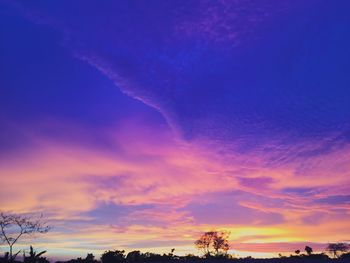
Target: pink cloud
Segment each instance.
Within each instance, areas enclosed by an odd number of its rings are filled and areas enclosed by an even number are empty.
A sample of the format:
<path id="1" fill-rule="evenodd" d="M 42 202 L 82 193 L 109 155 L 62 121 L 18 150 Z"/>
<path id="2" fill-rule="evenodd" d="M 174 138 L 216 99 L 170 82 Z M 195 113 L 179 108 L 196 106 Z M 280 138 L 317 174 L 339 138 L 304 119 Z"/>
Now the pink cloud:
<path id="1" fill-rule="evenodd" d="M 0 193 L 0 197 L 2 209 L 17 212 L 45 212 L 58 229 L 44 240 L 49 243 L 56 238 L 77 238 L 89 249 L 89 243 L 98 240 L 108 240 L 105 246 L 137 247 L 135 243 L 157 240 L 179 242 L 184 240 L 188 247 L 184 251 L 190 252 L 193 248 L 192 243 L 202 231 L 218 228 L 231 229 L 233 246 L 238 250 L 253 251 L 261 251 L 271 246 L 269 250 L 282 251 L 279 245 L 271 242 L 323 242 L 344 240 L 349 224 L 347 218 L 350 208 L 348 203 L 336 202 L 316 202 L 336 195 L 345 194 L 349 183 L 349 147 L 343 147 L 322 155 L 311 156 L 304 160 L 294 159 L 287 163 L 269 165 L 270 156 L 256 152 L 241 154 L 231 150 L 216 152 L 209 141 L 199 140 L 190 142 L 180 140 L 169 133 L 151 129 L 130 121 L 113 131 L 106 133 L 116 150 L 105 150 L 77 142 L 73 144 L 41 138 L 31 132 L 32 139 L 36 146 L 17 156 L 13 155 L 0 163 L 1 178 L 5 178 L 6 186 Z M 120 226 L 116 217 L 113 224 L 101 221 L 97 224 L 93 215 L 88 213 L 107 203 L 130 208 L 122 217 L 124 223 Z M 232 220 L 216 221 L 211 216 L 222 213 L 216 209 L 235 209 L 224 213 L 232 215 Z M 322 230 L 322 234 L 309 223 L 315 216 L 319 218 L 317 224 Z M 197 207 L 209 208 L 198 214 L 203 220 L 194 217 Z M 257 245 L 249 244 L 257 241 L 271 243 L 270 245 Z M 62 245 L 62 249 L 74 245 L 72 241 Z M 235 219 L 235 213 L 239 213 L 245 221 Z M 308 195 L 298 193 L 298 191 L 307 191 Z M 295 245 L 286 245 L 285 251 Z M 284 220 L 275 220 L 278 215 Z M 151 206 L 137 208 L 144 205 Z M 90 229 L 87 235 L 86 228 Z"/>

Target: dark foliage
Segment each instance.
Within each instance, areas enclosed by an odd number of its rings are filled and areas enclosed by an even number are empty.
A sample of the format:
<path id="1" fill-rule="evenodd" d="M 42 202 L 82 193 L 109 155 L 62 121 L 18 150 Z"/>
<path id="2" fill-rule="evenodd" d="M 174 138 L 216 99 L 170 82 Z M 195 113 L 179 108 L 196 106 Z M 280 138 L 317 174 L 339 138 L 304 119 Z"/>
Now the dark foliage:
<path id="1" fill-rule="evenodd" d="M 88 253 L 86 257 L 84 258 L 78 257 L 80 258 L 74 259 L 72 259 L 68 261 L 64 262 L 57 261 L 56 263 L 96 263 L 100 262 L 96 260 L 94 255 L 92 253 Z"/>
<path id="2" fill-rule="evenodd" d="M 101 261 L 96 260 L 93 254 L 89 254 L 84 258 L 78 258 L 63 262 L 55 262 L 58 263 L 96 263 L 103 262 L 114 263 L 125 262 L 123 263 L 132 262 L 147 262 L 151 263 L 164 262 L 191 263 L 258 263 L 350 263 L 350 253 L 345 253 L 337 258 L 329 258 L 326 254 L 296 255 L 292 255 L 288 257 L 282 256 L 277 258 L 257 259 L 251 257 L 241 258 L 234 258 L 219 256 L 213 256 L 210 258 L 199 257 L 190 254 L 185 256 L 168 256 L 172 253 L 162 255 L 148 252 L 144 253 L 137 251 L 132 251 L 125 256 L 125 251 L 115 250 L 111 250 L 105 252 L 101 258 Z M 47 259 L 40 256 L 33 262 L 40 263 L 48 263 Z M 8 263 L 9 261 L 4 257 L 0 258 L 0 263 Z M 31 263 L 35 255 L 27 257 L 32 259 L 26 259 L 24 262 Z M 22 263 L 19 261 L 13 261 L 16 263 Z M 36 257 L 41 253 L 37 253 Z"/>
<path id="3" fill-rule="evenodd" d="M 30 246 L 29 256 L 26 256 L 25 251 L 23 254 L 23 262 L 26 263 L 49 263 L 49 261 L 44 257 L 41 256 L 46 253 L 46 251 L 42 251 L 38 253 L 35 251 L 34 250 L 32 246 Z"/>
<path id="4" fill-rule="evenodd" d="M 101 262 L 104 263 L 115 263 L 124 262 L 126 258 L 124 253 L 126 252 L 123 250 L 109 250 L 104 252 L 101 257 Z"/>

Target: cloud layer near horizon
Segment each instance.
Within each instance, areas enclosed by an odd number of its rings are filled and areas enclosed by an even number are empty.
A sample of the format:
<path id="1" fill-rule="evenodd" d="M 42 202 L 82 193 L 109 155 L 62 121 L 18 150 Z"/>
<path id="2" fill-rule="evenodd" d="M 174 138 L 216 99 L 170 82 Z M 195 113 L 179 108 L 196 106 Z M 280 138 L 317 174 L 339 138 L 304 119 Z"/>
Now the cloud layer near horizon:
<path id="1" fill-rule="evenodd" d="M 346 239 L 349 213 L 349 197 L 348 192 L 350 164 L 349 146 L 319 156 L 297 158 L 287 163 L 276 164 L 267 153 L 261 155 L 257 154 L 217 153 L 203 141 L 190 142 L 175 140 L 170 132 L 163 134 L 134 123 L 122 125 L 122 129 L 116 128 L 116 133 L 106 134 L 115 150 L 104 151 L 80 145 L 44 140 L 39 136 L 32 139 L 35 144 L 30 151 L 7 159 L 0 166 L 2 176 L 6 176 L 6 187 L 1 193 L 2 209 L 19 212 L 44 212 L 57 229 L 46 238 L 49 243 L 59 235 L 64 239 L 77 238 L 92 244 L 96 241 L 102 249 L 118 246 L 129 249 L 157 246 L 157 242 L 164 247 L 176 246 L 177 242 L 190 247 L 192 242 L 201 232 L 213 228 L 224 228 L 232 231 L 232 239 L 238 249 L 262 252 L 258 245 L 255 251 L 253 243 L 292 242 L 288 248 L 294 247 L 293 242 L 323 242 Z M 90 245 L 85 247 L 81 244 L 81 249 L 90 249 Z M 67 249 L 72 243 L 64 243 Z M 264 252 L 273 252 L 272 248 Z M 132 129 L 140 132 L 131 133 Z M 184 248 L 188 253 L 191 248 Z"/>
<path id="2" fill-rule="evenodd" d="M 113 248 L 138 249 L 154 248 L 161 252 L 175 246 L 180 253 L 193 252 L 193 241 L 201 232 L 215 228 L 231 230 L 233 248 L 239 251 L 262 252 L 292 251 L 309 241 L 320 250 L 325 242 L 346 240 L 349 223 L 350 150 L 349 137 L 348 75 L 345 69 L 349 60 L 347 31 L 349 22 L 341 2 L 327 5 L 321 1 L 278 1 L 265 1 L 252 4 L 236 1 L 185 1 L 178 5 L 163 1 L 119 3 L 78 2 L 32 3 L 18 1 L 15 5 L 4 2 L 1 21 L 6 25 L 2 30 L 6 40 L 1 44 L 4 94 L 2 98 L 0 119 L 2 124 L 0 175 L 7 185 L 0 193 L 1 210 L 18 212 L 44 212 L 56 228 L 38 243 L 51 247 L 56 255 L 76 254 Z"/>

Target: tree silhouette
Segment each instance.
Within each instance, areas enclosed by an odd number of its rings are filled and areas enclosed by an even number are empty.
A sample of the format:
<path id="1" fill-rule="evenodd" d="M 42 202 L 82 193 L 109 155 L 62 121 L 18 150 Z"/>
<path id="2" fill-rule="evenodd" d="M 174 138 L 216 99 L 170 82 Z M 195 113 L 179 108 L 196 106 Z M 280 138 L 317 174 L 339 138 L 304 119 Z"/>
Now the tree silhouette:
<path id="1" fill-rule="evenodd" d="M 32 235 L 36 233 L 47 233 L 51 227 L 46 225 L 42 218 L 42 215 L 36 219 L 33 217 L 16 214 L 8 214 L 1 212 L 0 215 L 0 239 L 8 245 L 9 249 L 9 261 L 14 261 L 14 260 L 20 251 L 13 254 L 13 248 L 17 241 L 22 237 L 26 235 Z"/>
<path id="2" fill-rule="evenodd" d="M 140 251 L 136 250 L 134 251 L 132 251 L 127 254 L 126 259 L 129 262 L 136 262 L 141 261 L 142 257 L 142 255 Z"/>
<path id="3" fill-rule="evenodd" d="M 304 249 L 309 256 L 312 254 L 313 250 L 310 246 L 305 246 L 305 249 Z"/>
<path id="4" fill-rule="evenodd" d="M 333 254 L 333 258 L 341 256 L 337 253 L 339 252 L 342 253 L 346 252 L 350 250 L 350 246 L 348 244 L 344 243 L 331 243 L 327 246 L 326 250 L 332 254 Z"/>
<path id="5" fill-rule="evenodd" d="M 85 259 L 85 262 L 93 263 L 98 261 L 95 260 L 95 257 L 92 253 L 88 253 Z"/>
<path id="6" fill-rule="evenodd" d="M 123 262 L 125 259 L 125 254 L 124 256 L 125 251 L 123 250 L 109 250 L 104 252 L 101 257 L 101 262 L 104 263 L 112 263 Z"/>
<path id="7" fill-rule="evenodd" d="M 208 231 L 210 232 L 205 232 L 196 242 L 195 240 L 195 245 L 199 250 L 203 251 L 204 255 L 209 256 L 210 256 L 215 253 L 217 256 L 221 253 L 226 254 L 230 247 L 228 240 L 230 233 L 226 231 Z"/>

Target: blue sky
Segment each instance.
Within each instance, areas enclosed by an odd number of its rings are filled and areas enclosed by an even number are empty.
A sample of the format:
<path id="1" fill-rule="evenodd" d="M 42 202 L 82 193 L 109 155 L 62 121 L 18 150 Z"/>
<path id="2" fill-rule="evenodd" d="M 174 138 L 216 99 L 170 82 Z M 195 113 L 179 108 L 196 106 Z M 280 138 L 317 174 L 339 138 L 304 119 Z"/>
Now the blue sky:
<path id="1" fill-rule="evenodd" d="M 9 185 L 0 196 L 1 210 L 23 213 L 34 212 L 46 214 L 57 229 L 37 241 L 39 245 L 52 250 L 52 256 L 81 255 L 92 249 L 96 253 L 113 248 L 134 249 L 153 249 L 162 252 L 174 247 L 182 254 L 194 252 L 193 242 L 201 232 L 215 228 L 232 230 L 231 241 L 235 253 L 276 253 L 282 242 L 286 251 L 311 241 L 320 251 L 327 241 L 343 241 L 349 225 L 349 173 L 350 65 L 349 2 L 341 0 L 334 2 L 320 0 L 300 1 L 138 1 L 34 1 L 0 1 L 0 86 L 0 176 Z"/>

